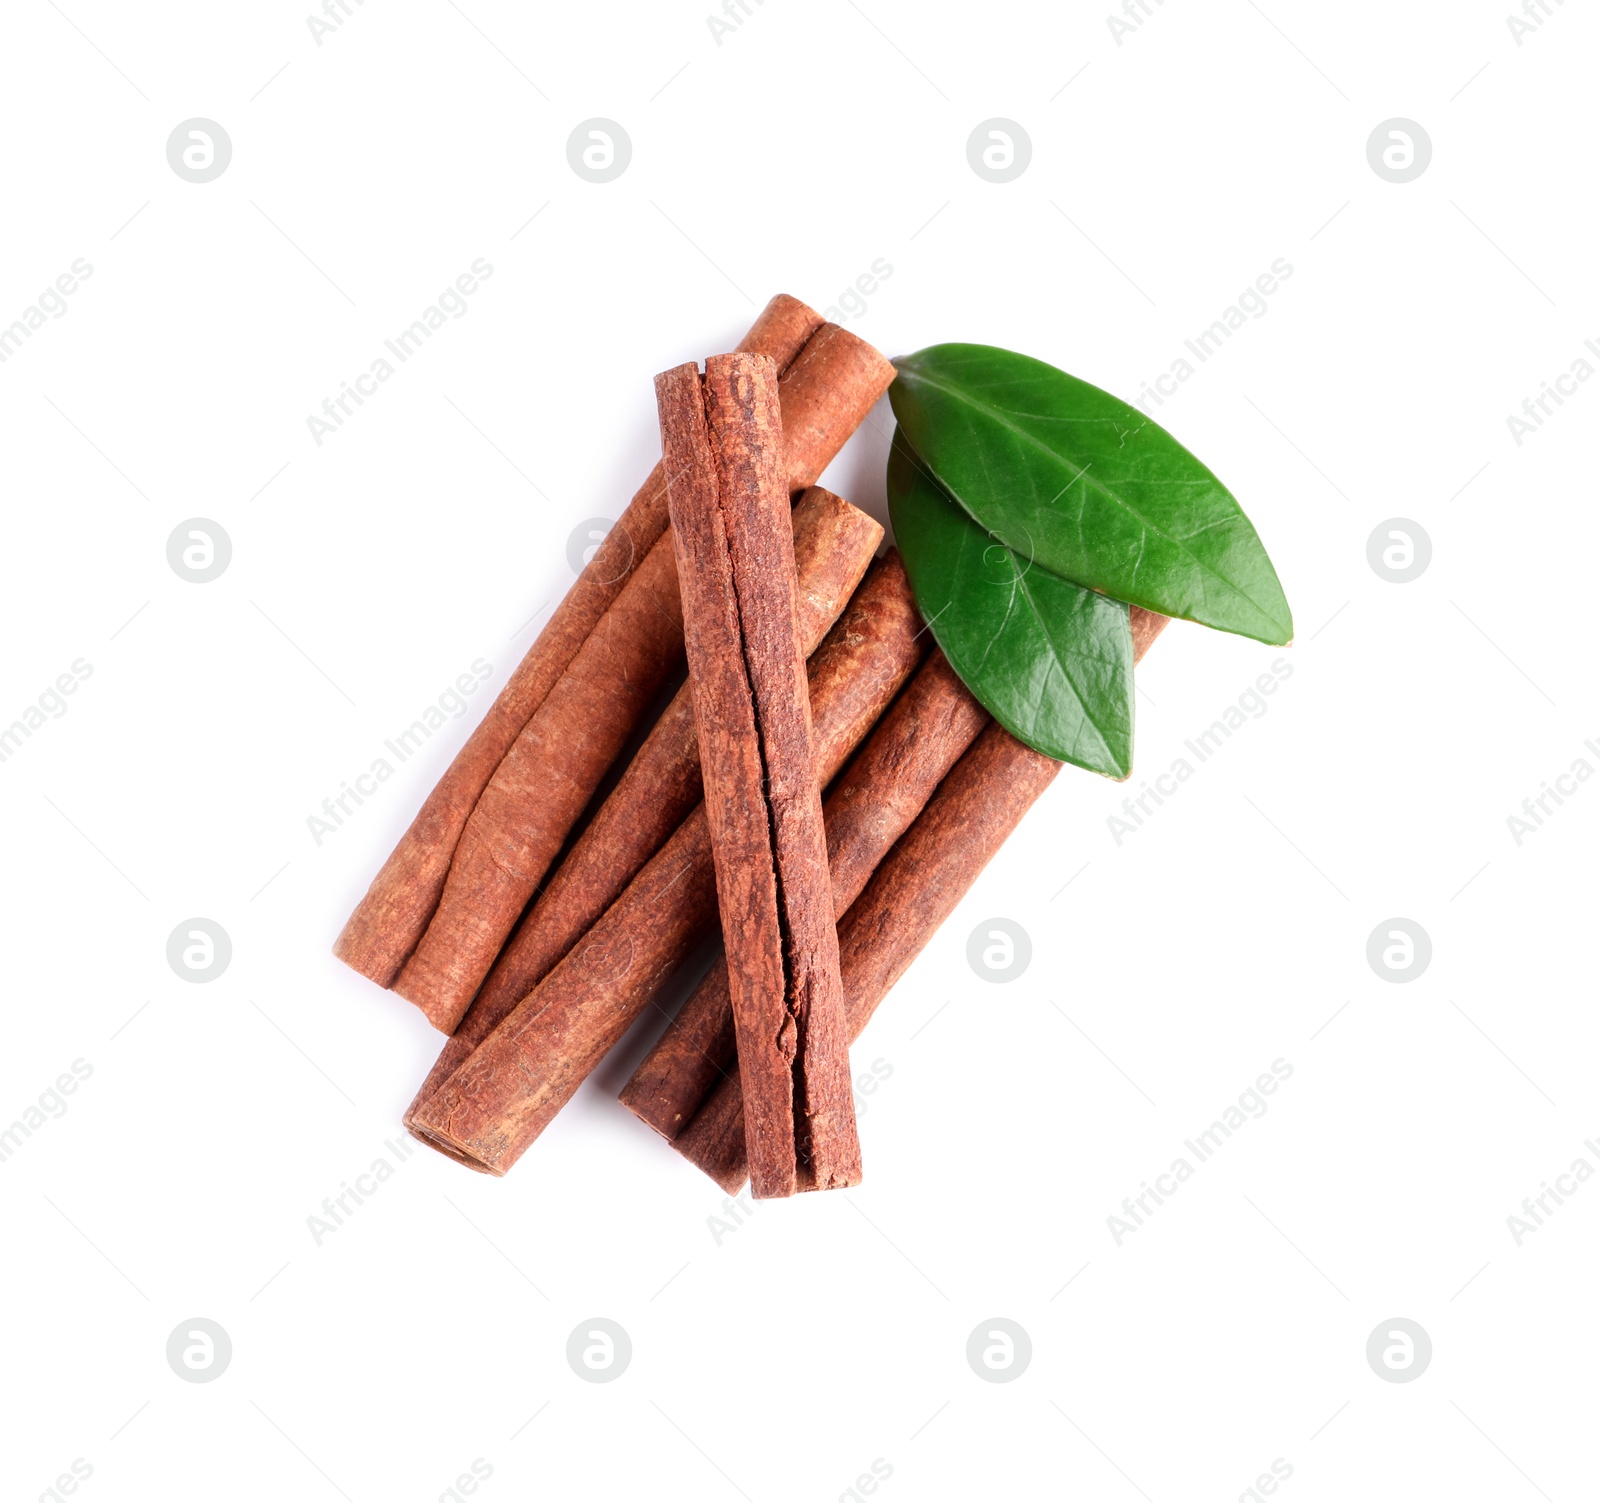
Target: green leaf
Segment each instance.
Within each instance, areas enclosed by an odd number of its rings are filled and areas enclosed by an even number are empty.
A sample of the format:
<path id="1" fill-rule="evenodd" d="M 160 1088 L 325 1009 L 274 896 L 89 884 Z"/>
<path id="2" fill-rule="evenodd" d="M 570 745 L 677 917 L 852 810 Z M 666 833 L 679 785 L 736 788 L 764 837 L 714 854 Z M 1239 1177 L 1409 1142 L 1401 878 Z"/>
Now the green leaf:
<path id="1" fill-rule="evenodd" d="M 1020 740 L 1044 754 L 1120 780 L 1132 769 L 1133 658 L 1128 606 L 1050 574 L 991 537 L 935 484 L 897 433 L 888 462 L 888 498 L 894 530 L 922 615 L 957 674 L 990 714 Z"/>
<path id="2" fill-rule="evenodd" d="M 905 437 L 944 487 L 978 523 L 1019 553 L 1066 579 L 1155 611 L 1278 645 L 1293 637 L 1292 615 L 1264 546 L 1232 495 L 1203 464 L 1145 414 L 1101 390 L 1037 360 L 993 347 L 943 343 L 899 360 L 889 398 Z"/>

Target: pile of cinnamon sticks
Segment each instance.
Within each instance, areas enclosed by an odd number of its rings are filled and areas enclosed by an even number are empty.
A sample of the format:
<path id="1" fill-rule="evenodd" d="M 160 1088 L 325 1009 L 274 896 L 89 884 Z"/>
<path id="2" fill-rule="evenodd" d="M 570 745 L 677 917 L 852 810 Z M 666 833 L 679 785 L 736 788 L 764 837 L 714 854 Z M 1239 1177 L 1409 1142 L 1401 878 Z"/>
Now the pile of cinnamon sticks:
<path id="1" fill-rule="evenodd" d="M 663 456 L 424 805 L 339 936 L 334 953 L 364 975 L 413 1002 L 449 1039 L 403 1119 L 412 1135 L 470 1168 L 497 1175 L 509 1170 L 719 921 L 725 951 L 624 1087 L 621 1101 L 728 1191 L 775 1197 L 860 1181 L 848 1056 L 849 1045 L 1060 767 L 994 725 L 928 640 L 901 563 L 873 519 L 814 483 L 895 376 L 877 350 L 782 294 L 770 302 L 735 352 L 656 377 Z M 689 676 L 584 824 L 594 795 L 686 659 Z M 1166 619 L 1134 608 L 1135 653 L 1142 655 Z"/>

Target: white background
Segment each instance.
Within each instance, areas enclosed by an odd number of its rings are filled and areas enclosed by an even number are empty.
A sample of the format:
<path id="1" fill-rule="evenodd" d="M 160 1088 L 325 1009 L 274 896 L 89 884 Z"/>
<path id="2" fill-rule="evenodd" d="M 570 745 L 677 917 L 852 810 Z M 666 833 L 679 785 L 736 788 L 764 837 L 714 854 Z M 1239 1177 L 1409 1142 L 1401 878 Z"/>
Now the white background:
<path id="1" fill-rule="evenodd" d="M 1118 45 L 1098 4 L 969 7 L 767 0 L 718 45 L 699 2 L 527 8 L 497 0 L 369 0 L 318 46 L 299 6 L 20 1 L 6 6 L 4 322 L 82 257 L 94 273 L 0 370 L 5 509 L 0 724 L 83 658 L 93 675 L 0 769 L 6 932 L 0 1126 L 81 1058 L 94 1073 L 0 1168 L 4 1495 L 33 1500 L 81 1458 L 87 1498 L 436 1500 L 481 1457 L 484 1496 L 837 1499 L 881 1458 L 881 1497 L 1237 1498 L 1282 1457 L 1289 1499 L 1591 1497 L 1597 1187 L 1585 1185 L 1518 1246 L 1506 1219 L 1600 1134 L 1592 953 L 1594 781 L 1517 846 L 1505 820 L 1600 737 L 1591 636 L 1594 383 L 1518 447 L 1505 420 L 1600 335 L 1593 285 L 1593 13 L 1568 3 L 1517 46 L 1500 0 L 1394 4 L 1169 0 Z M 727 1233 L 721 1195 L 613 1100 L 650 1037 L 635 1034 L 504 1182 L 478 1178 L 421 1149 L 320 1247 L 306 1218 L 381 1153 L 440 1041 L 416 1011 L 336 965 L 328 950 L 348 911 L 569 580 L 567 537 L 584 518 L 615 515 L 654 457 L 653 372 L 730 346 L 775 290 L 827 307 L 880 257 L 893 269 L 849 325 L 891 355 L 954 338 L 1021 348 L 1131 399 L 1278 257 L 1294 274 L 1157 415 L 1238 494 L 1276 560 L 1298 622 L 1290 651 L 1176 625 L 1140 669 L 1139 771 L 1128 789 L 1065 772 L 883 1008 L 855 1055 L 893 1070 L 861 1116 L 868 1179 L 858 1191 L 768 1205 Z M 319 846 L 306 820 L 480 656 L 494 673 L 471 707 Z M 479 256 L 494 273 L 417 357 L 319 448 L 305 422 Z M 1294 1074 L 1213 1160 L 1119 1247 L 1106 1220 L 1279 1057 Z M 1220 753 L 1120 845 L 1106 820 L 1282 655 L 1294 674 Z M 995 987 L 966 966 L 966 936 L 990 915 L 1022 923 L 1034 941 L 1028 973 Z M 635 1355 L 618 1382 L 581 1383 L 564 1359 L 569 1331 L 594 1315 L 623 1324 Z M 180 1383 L 163 1356 L 169 1331 L 198 1315 L 227 1329 L 235 1355 L 217 1382 Z M 166 936 L 193 915 L 222 924 L 235 952 L 220 980 L 190 986 L 167 966 Z M 972 1328 L 1001 1315 L 1030 1332 L 1033 1360 L 1014 1383 L 979 1382 L 964 1357 Z M 164 155 L 174 125 L 200 115 L 226 127 L 234 160 L 211 184 L 181 181 Z M 1388 985 L 1366 963 L 1368 934 L 1395 915 L 1427 929 L 1434 959 L 1414 983 Z M 1370 1331 L 1395 1316 L 1425 1327 L 1434 1357 L 1414 1383 L 1380 1382 L 1363 1355 Z M 1367 136 L 1395 115 L 1422 123 L 1435 153 L 1420 179 L 1395 186 L 1368 167 Z M 224 576 L 195 586 L 167 566 L 166 537 L 191 516 L 220 523 L 234 549 Z M 603 187 L 569 170 L 567 134 L 593 115 L 626 127 L 633 163 Z M 1032 165 L 1001 187 L 968 168 L 967 136 L 996 115 L 1026 128 Z M 1368 534 L 1396 516 L 1432 537 L 1429 570 L 1398 586 L 1368 566 Z M 881 514 L 887 403 L 826 478 Z"/>

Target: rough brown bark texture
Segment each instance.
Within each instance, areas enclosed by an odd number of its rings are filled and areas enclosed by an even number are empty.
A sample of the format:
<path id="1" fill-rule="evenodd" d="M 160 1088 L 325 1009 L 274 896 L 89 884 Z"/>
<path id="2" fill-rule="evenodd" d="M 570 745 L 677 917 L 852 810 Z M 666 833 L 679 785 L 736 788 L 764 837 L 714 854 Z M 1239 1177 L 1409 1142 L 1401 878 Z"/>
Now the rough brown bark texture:
<path id="1" fill-rule="evenodd" d="M 716 884 L 704 808 L 697 808 L 581 941 L 425 1101 L 415 1108 L 407 1126 L 416 1137 L 452 1157 L 493 1174 L 504 1174 L 539 1135 L 592 1070 L 653 1001 L 666 980 L 717 921 Z M 816 777 L 819 785 L 831 781 L 916 669 L 928 644 L 899 557 L 891 553 L 875 565 L 809 667 Z"/>
<path id="2" fill-rule="evenodd" d="M 392 986 L 438 907 L 454 852 L 480 794 L 517 737 L 666 528 L 665 472 L 658 466 L 618 521 L 413 822 L 336 941 L 335 955 L 380 985 Z M 869 345 L 819 317 L 799 301 L 782 295 L 773 299 L 739 348 L 769 354 L 786 369 L 779 385 L 789 433 L 785 459 L 790 487 L 797 491 L 815 481 L 893 378 L 893 367 Z"/>
<path id="3" fill-rule="evenodd" d="M 451 1033 L 460 1021 L 521 912 L 681 650 L 681 614 L 668 539 L 659 537 L 525 724 L 481 791 L 456 842 L 436 905 L 392 987 L 419 1007 L 436 1027 Z M 824 325 L 808 340 L 779 384 L 779 405 L 791 409 L 793 432 L 778 462 L 792 490 L 810 485 L 893 378 L 893 368 L 877 351 L 835 325 Z M 768 358 L 752 353 L 727 358 Z"/>
<path id="4" fill-rule="evenodd" d="M 394 982 L 394 991 L 416 1004 L 440 1031 L 453 1032 L 520 915 L 604 775 L 682 655 L 680 602 L 671 540 L 660 537 L 526 725 L 479 796 L 455 849 L 439 904 L 418 945 Z"/>
<path id="5" fill-rule="evenodd" d="M 916 817 L 936 787 L 990 719 L 936 650 L 876 728 L 829 796 L 824 811 L 835 917 L 843 916 L 880 862 Z M 674 1018 L 621 1093 L 621 1101 L 669 1140 L 677 1137 L 716 1084 L 736 1067 L 736 1048 L 726 963 L 719 960 Z"/>
<path id="6" fill-rule="evenodd" d="M 347 922 L 333 949 L 337 957 L 384 988 L 392 985 L 437 907 L 453 852 L 480 793 L 528 721 L 668 525 L 663 471 L 658 464 L 624 511 L 428 798 Z M 792 472 L 815 479 L 882 390 L 873 390 L 881 357 L 862 344 L 847 348 L 827 334 L 802 372 L 794 372 L 796 430 L 804 439 L 790 455 Z M 781 367 L 789 367 L 823 327 L 822 317 L 796 299 L 782 294 L 771 299 L 739 348 L 767 354 Z"/>
<path id="7" fill-rule="evenodd" d="M 745 1101 L 754 1195 L 765 1198 L 856 1184 L 860 1171 L 821 804 L 810 755 L 811 717 L 798 626 L 792 537 L 786 520 L 776 368 L 766 356 L 736 354 L 708 360 L 703 380 L 693 365 L 679 367 L 656 378 L 664 461 L 670 473 L 668 499 L 682 595 L 685 640 Z"/>
<path id="8" fill-rule="evenodd" d="M 1035 801 L 1053 781 L 1062 765 L 1022 745 L 999 725 L 990 724 L 950 772 L 906 833 L 881 864 L 838 926 L 841 967 L 850 1040 L 858 1038 L 881 1001 L 930 940 Z M 736 1193 L 749 1176 L 743 1102 L 738 1075 L 721 1077 L 673 1145 L 729 1193 Z M 1166 618 L 1134 607 L 1131 613 L 1136 662 L 1168 622 Z"/>
<path id="9" fill-rule="evenodd" d="M 515 932 L 416 1095 L 406 1119 L 570 949 L 668 839 L 701 799 L 699 750 L 691 697 L 686 684 L 657 722 L 618 783 L 564 859 Z M 791 516 L 799 584 L 800 633 L 808 654 L 814 651 L 847 605 L 883 536 L 881 525 L 827 490 L 813 486 L 797 501 Z"/>

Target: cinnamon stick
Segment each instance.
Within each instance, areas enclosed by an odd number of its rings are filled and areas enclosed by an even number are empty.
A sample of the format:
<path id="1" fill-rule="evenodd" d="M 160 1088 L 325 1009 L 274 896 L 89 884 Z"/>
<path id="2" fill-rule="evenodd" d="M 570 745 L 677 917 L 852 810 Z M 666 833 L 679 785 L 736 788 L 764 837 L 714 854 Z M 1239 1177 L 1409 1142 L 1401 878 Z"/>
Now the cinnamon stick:
<path id="1" fill-rule="evenodd" d="M 336 956 L 380 985 L 390 988 L 419 944 L 442 899 L 452 859 L 478 799 L 511 748 L 666 531 L 665 472 L 658 463 L 423 806 L 346 925 L 334 947 Z M 739 348 L 769 355 L 784 369 L 779 394 L 786 421 L 785 460 L 789 488 L 797 492 L 814 483 L 893 378 L 893 368 L 876 350 L 794 299 L 780 294 L 770 302 Z M 432 1021 L 448 1030 L 457 998 L 423 1006 Z"/>
<path id="2" fill-rule="evenodd" d="M 578 944 L 413 1113 L 408 1126 L 413 1135 L 462 1162 L 498 1176 L 510 1168 L 657 995 L 662 986 L 717 921 L 716 883 L 704 805 L 697 808 Z M 877 562 L 808 668 L 814 772 L 819 786 L 832 780 L 920 663 L 927 646 L 903 566 L 893 551 Z"/>
<path id="3" fill-rule="evenodd" d="M 892 846 L 908 828 L 945 775 L 987 724 L 989 717 L 957 677 L 940 651 L 936 649 L 882 720 L 827 799 L 824 812 L 835 918 L 842 917 Z M 726 961 L 719 960 L 685 1003 L 621 1092 L 622 1103 L 670 1140 L 678 1136 L 720 1077 L 734 1069 L 736 1049 Z"/>
<path id="4" fill-rule="evenodd" d="M 605 773 L 656 696 L 669 672 L 682 661 L 681 606 L 670 538 L 659 538 L 521 732 L 480 794 L 455 849 L 438 906 L 418 944 L 392 985 L 395 992 L 416 1004 L 440 1031 L 453 1032 L 518 918 Z"/>
<path id="5" fill-rule="evenodd" d="M 658 721 L 621 778 L 522 921 L 416 1095 L 405 1120 L 436 1087 L 576 943 L 701 800 L 699 748 L 690 691 L 685 684 Z M 850 600 L 882 537 L 881 525 L 828 490 L 813 486 L 797 501 L 791 516 L 799 586 L 800 634 L 808 655 L 814 652 Z"/>
<path id="6" fill-rule="evenodd" d="M 531 718 L 482 791 L 457 844 L 437 909 L 392 989 L 418 1006 L 440 1031 L 453 1032 L 491 968 L 502 946 L 603 777 L 682 653 L 682 615 L 670 538 L 657 541 Z M 821 340 L 814 373 L 801 352 L 801 396 L 828 388 L 834 368 L 882 358 L 841 330 Z M 821 420 L 801 422 L 797 453 L 813 454 Z M 781 494 L 781 465 L 795 462 L 782 450 L 774 450 L 774 474 Z M 765 360 L 765 355 L 739 355 L 738 359 Z M 669 481 L 675 468 L 665 460 Z"/>
<path id="7" fill-rule="evenodd" d="M 881 1001 L 930 940 L 1035 801 L 1051 783 L 1063 765 L 1030 750 L 997 724 L 990 724 L 955 766 L 905 835 L 882 862 L 839 925 L 840 961 L 850 1039 L 858 1038 Z M 739 1075 L 721 1077 L 673 1146 L 732 1195 L 749 1177 L 744 1106 Z M 1136 607 L 1131 610 L 1136 662 L 1166 625 L 1168 619 Z"/>
<path id="8" fill-rule="evenodd" d="M 776 368 L 767 356 L 736 354 L 708 359 L 704 379 L 691 363 L 656 377 L 670 518 L 681 586 L 686 648 L 744 1094 L 754 1195 L 769 1198 L 856 1184 L 861 1177 L 820 796 L 810 754 L 810 710 L 797 631 L 794 552 L 784 519 Z"/>

